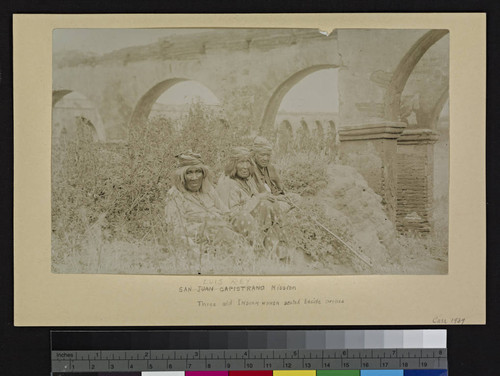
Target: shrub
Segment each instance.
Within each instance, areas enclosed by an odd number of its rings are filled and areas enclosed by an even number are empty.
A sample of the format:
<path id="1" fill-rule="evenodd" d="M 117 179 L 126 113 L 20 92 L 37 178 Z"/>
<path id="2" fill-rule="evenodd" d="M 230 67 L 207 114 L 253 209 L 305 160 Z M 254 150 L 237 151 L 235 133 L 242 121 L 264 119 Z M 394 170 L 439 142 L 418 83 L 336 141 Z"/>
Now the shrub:
<path id="1" fill-rule="evenodd" d="M 241 135 L 246 133 L 237 127 L 229 127 L 217 112 L 200 103 L 193 103 L 187 115 L 175 121 L 161 117 L 156 117 L 129 129 L 128 141 L 124 143 L 97 143 L 92 140 L 90 129 L 77 121 L 74 137 L 63 138 L 53 145 L 52 164 L 52 225 L 55 241 L 63 253 L 65 248 L 81 251 L 83 242 L 88 234 L 88 227 L 103 216 L 99 223 L 104 231 L 104 237 L 118 239 L 152 240 L 158 243 L 167 243 L 165 236 L 166 230 L 163 215 L 165 194 L 171 186 L 171 177 L 176 165 L 175 155 L 189 149 L 201 153 L 205 162 L 218 174 L 223 170 L 223 162 L 230 147 L 241 143 Z"/>
<path id="2" fill-rule="evenodd" d="M 287 234 L 287 240 L 290 245 L 297 248 L 310 257 L 313 262 L 318 266 L 323 268 L 337 264 L 343 264 L 354 265 L 352 256 L 335 237 L 325 230 L 325 228 L 332 232 L 343 240 L 347 240 L 351 238 L 347 228 L 341 226 L 326 215 L 324 209 L 321 204 L 314 200 L 308 199 L 304 199 L 299 203 L 299 208 L 293 209 L 284 217 L 284 224 Z"/>
<path id="3" fill-rule="evenodd" d="M 234 146 L 250 145 L 252 136 L 246 123 L 241 122 L 230 126 L 220 113 L 196 101 L 185 116 L 175 120 L 158 117 L 153 118 L 128 130 L 128 141 L 118 143 L 101 143 L 93 141 L 90 129 L 81 122 L 76 122 L 74 136 L 60 139 L 52 148 L 52 244 L 53 270 L 60 272 L 168 273 L 279 273 L 346 273 L 361 270 L 360 263 L 330 234 L 320 226 L 318 222 L 346 241 L 354 242 L 355 237 L 346 223 L 328 214 L 324 204 L 314 197 L 328 182 L 327 169 L 332 160 L 332 155 L 324 155 L 323 147 L 306 134 L 300 143 L 287 147 L 282 155 L 275 154 L 272 161 L 280 171 L 285 190 L 302 196 L 299 209 L 293 209 L 282 218 L 282 226 L 286 236 L 287 256 L 283 259 L 245 241 L 239 241 L 237 245 L 208 243 L 197 249 L 185 251 L 168 231 L 164 217 L 165 195 L 172 185 L 171 177 L 176 165 L 175 155 L 189 149 L 202 154 L 205 163 L 213 169 L 216 179 L 223 170 L 228 151 Z M 400 238 L 399 243 L 403 248 L 412 250 L 424 258 L 430 251 L 435 258 L 446 257 L 447 244 L 434 239 L 425 241 Z M 366 198 L 360 197 L 364 205 L 369 204 Z"/>
<path id="4" fill-rule="evenodd" d="M 316 194 L 319 190 L 327 185 L 327 179 L 326 170 L 328 163 L 327 157 L 314 153 L 309 153 L 299 152 L 297 153 L 291 153 L 277 159 L 276 164 L 280 171 L 283 184 L 287 191 L 296 193 L 305 196 L 311 196 Z"/>
<path id="5" fill-rule="evenodd" d="M 86 130 L 80 125 L 74 138 L 63 140 L 53 147 L 53 256 L 56 270 L 61 270 L 60 264 L 72 263 L 75 270 L 94 272 L 115 269 L 111 264 L 119 256 L 111 256 L 110 249 L 123 253 L 123 261 L 148 272 L 152 267 L 139 266 L 130 260 L 137 253 L 123 251 L 123 244 L 130 244 L 133 250 L 140 249 L 141 243 L 148 252 L 158 252 L 156 261 L 169 259 L 176 272 L 196 273 L 200 267 L 198 260 L 210 259 L 226 272 L 255 272 L 276 268 L 281 264 L 277 258 L 272 263 L 264 250 L 242 244 L 235 248 L 230 245 L 207 245 L 190 261 L 189 253 L 180 252 L 181 248 L 168 232 L 164 218 L 164 201 L 166 193 L 171 186 L 171 177 L 176 165 L 175 155 L 189 149 L 202 154 L 205 163 L 213 169 L 216 176 L 222 172 L 228 151 L 235 145 L 251 145 L 249 130 L 243 125 L 228 125 L 217 112 L 200 103 L 193 103 L 186 115 L 177 120 L 155 117 L 130 129 L 127 143 L 94 143 Z M 348 258 L 332 237 L 308 219 L 311 215 L 330 225 L 320 206 L 310 203 L 301 211 L 294 210 L 284 219 L 288 240 L 287 246 L 296 250 L 296 254 L 311 258 L 314 265 L 329 265 Z M 275 158 L 275 163 L 281 171 L 284 185 L 287 191 L 306 196 L 315 194 L 326 185 L 327 158 L 315 152 L 307 152 L 291 149 L 287 155 Z M 297 270 L 305 270 L 300 257 L 294 261 Z M 206 264 L 209 273 L 215 265 Z M 156 248 L 152 248 L 146 244 L 156 244 Z M 288 271 L 293 266 L 289 260 Z M 122 241 L 121 246 L 112 246 Z"/>

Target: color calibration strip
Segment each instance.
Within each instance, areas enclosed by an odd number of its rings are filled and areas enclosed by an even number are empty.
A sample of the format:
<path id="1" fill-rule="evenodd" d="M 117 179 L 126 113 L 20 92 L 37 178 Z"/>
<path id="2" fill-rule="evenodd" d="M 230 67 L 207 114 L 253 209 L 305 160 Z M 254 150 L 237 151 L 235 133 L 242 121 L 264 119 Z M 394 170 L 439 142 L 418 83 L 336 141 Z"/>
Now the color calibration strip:
<path id="1" fill-rule="evenodd" d="M 334 370 L 312 371 L 307 370 L 263 371 L 186 371 L 188 372 L 176 371 L 133 372 L 97 373 L 85 373 L 71 374 L 78 376 L 448 376 L 447 370 L 439 369 L 434 370 Z M 53 373 L 54 376 L 65 375 L 61 373 Z"/>
<path id="2" fill-rule="evenodd" d="M 68 375 L 131 376 L 284 376 L 419 376 L 447 376 L 446 330 L 365 331 L 356 330 L 351 331 L 209 331 L 129 332 L 52 332 L 52 376 Z"/>
<path id="3" fill-rule="evenodd" d="M 337 349 L 423 349 L 427 348 L 446 349 L 446 330 L 292 330 L 275 330 L 271 331 L 257 330 L 197 330 L 181 330 L 177 331 L 122 331 L 118 332 L 96 331 L 55 331 L 51 332 L 52 351 L 92 350 L 191 350 L 218 349 L 222 350 L 239 349 L 307 349 L 314 350 Z"/>

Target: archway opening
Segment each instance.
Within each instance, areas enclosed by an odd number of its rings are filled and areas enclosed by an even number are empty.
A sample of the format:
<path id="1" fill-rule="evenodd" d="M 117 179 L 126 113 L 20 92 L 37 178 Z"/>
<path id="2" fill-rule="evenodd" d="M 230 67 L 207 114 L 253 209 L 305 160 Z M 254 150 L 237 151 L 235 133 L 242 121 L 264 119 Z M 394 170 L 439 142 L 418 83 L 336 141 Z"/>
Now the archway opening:
<path id="1" fill-rule="evenodd" d="M 304 151 L 311 147 L 310 143 L 311 135 L 311 134 L 308 123 L 303 119 L 301 120 L 300 121 L 300 126 L 297 131 L 297 136 L 296 138 L 298 149 Z"/>
<path id="2" fill-rule="evenodd" d="M 401 95 L 400 112 L 400 120 L 406 122 L 408 128 L 435 129 L 437 121 L 439 117 L 444 104 L 447 101 L 449 92 L 449 35 L 445 35 L 428 48 L 414 67 L 406 82 Z"/>
<path id="3" fill-rule="evenodd" d="M 297 73 L 280 86 L 268 105 L 267 117 L 271 115 L 271 107 L 275 106 L 276 114 L 272 124 L 277 131 L 285 119 L 290 125 L 295 135 L 295 144 L 297 148 L 306 151 L 317 151 L 324 150 L 325 142 L 325 132 L 323 124 L 338 119 L 338 109 L 339 105 L 338 94 L 338 69 L 330 66 L 317 66 Z M 279 98 L 281 98 L 279 103 L 273 103 Z"/>
<path id="4" fill-rule="evenodd" d="M 398 227 L 403 231 L 416 231 L 425 234 L 431 234 L 439 245 L 447 244 L 448 224 L 448 188 L 449 166 L 448 103 L 449 79 L 449 33 L 445 30 L 431 30 L 425 34 L 415 43 L 402 60 L 395 72 L 388 95 L 392 93 L 393 107 L 386 107 L 386 116 L 393 120 L 406 122 L 407 126 L 402 137 L 398 142 Z M 447 245 L 441 248 L 443 254 L 447 252 Z M 416 185 L 415 180 L 422 183 Z"/>
<path id="5" fill-rule="evenodd" d="M 288 120 L 283 120 L 280 124 L 278 129 L 277 136 L 277 146 L 279 154 L 286 154 L 293 145 L 294 138 L 292 126 Z"/>
<path id="6" fill-rule="evenodd" d="M 330 141 L 333 145 L 337 145 L 339 143 L 338 138 L 337 128 L 336 124 L 334 120 L 328 120 L 328 124 L 329 126 L 327 132 L 327 139 L 329 143 Z"/>
<path id="7" fill-rule="evenodd" d="M 315 123 L 315 129 L 314 131 L 317 137 L 319 137 L 321 140 L 324 136 L 324 131 L 322 123 L 320 120 L 316 120 Z"/>
<path id="8" fill-rule="evenodd" d="M 84 132 L 89 134 L 93 141 L 105 141 L 105 134 L 102 121 L 94 103 L 81 93 L 69 90 L 53 91 L 52 116 L 52 141 L 57 144 L 61 141 L 61 137 L 69 139 L 77 137 L 79 132 Z"/>
<path id="9" fill-rule="evenodd" d="M 241 142 L 238 125 L 230 124 L 222 103 L 212 90 L 200 82 L 184 78 L 172 78 L 160 82 L 149 89 L 138 101 L 133 112 L 128 129 L 128 143 L 132 149 L 138 150 L 134 157 L 138 164 L 144 164 L 143 159 L 162 160 L 165 166 L 175 166 L 177 162 L 175 155 L 189 150 L 201 154 L 204 162 L 211 166 L 214 173 L 219 173 L 222 169 L 224 159 L 231 148 Z"/>
<path id="10" fill-rule="evenodd" d="M 220 102 L 214 93 L 207 87 L 201 83 L 193 80 L 182 78 L 173 78 L 161 82 L 155 85 L 142 96 L 135 107 L 130 122 L 130 126 L 143 125 L 149 120 L 156 119 L 163 119 L 170 123 L 178 123 L 183 116 L 189 113 L 191 107 L 194 103 L 202 105 L 214 115 L 220 117 L 220 122 L 227 122 L 227 120 Z"/>
<path id="11" fill-rule="evenodd" d="M 173 121 L 178 119 L 189 112 L 189 108 L 192 103 L 201 103 L 212 110 L 217 113 L 222 113 L 222 108 L 219 100 L 212 91 L 202 84 L 196 81 L 189 80 L 180 82 L 172 86 L 167 90 L 161 94 L 153 105 L 150 113 L 149 118 L 160 116 L 165 117 Z"/>
<path id="12" fill-rule="evenodd" d="M 402 102 L 402 95 L 409 78 L 417 65 L 430 48 L 448 34 L 448 30 L 431 30 L 426 33 L 418 40 L 412 46 L 403 57 L 393 73 L 389 86 L 386 91 L 384 102 L 385 106 L 384 110 L 386 119 L 394 121 L 400 121 L 402 116 L 401 112 L 405 110 L 401 108 Z"/>
<path id="13" fill-rule="evenodd" d="M 324 130 L 322 122 L 320 120 L 316 120 L 315 123 L 315 127 L 313 135 L 313 139 L 316 141 L 318 149 L 321 151 L 324 147 Z"/>
<path id="14" fill-rule="evenodd" d="M 264 113 L 261 125 L 261 132 L 272 129 L 276 129 L 280 122 L 286 118 L 286 114 L 294 117 L 290 121 L 294 130 L 298 129 L 302 112 L 305 116 L 307 112 L 317 113 L 333 111 L 338 114 L 337 66 L 331 65 L 316 65 L 297 72 L 287 79 L 276 88 L 267 105 Z"/>
<path id="15" fill-rule="evenodd" d="M 310 134 L 310 132 L 308 124 L 303 118 L 300 122 L 301 127 L 300 125 L 299 131 L 300 131 L 305 134 Z"/>

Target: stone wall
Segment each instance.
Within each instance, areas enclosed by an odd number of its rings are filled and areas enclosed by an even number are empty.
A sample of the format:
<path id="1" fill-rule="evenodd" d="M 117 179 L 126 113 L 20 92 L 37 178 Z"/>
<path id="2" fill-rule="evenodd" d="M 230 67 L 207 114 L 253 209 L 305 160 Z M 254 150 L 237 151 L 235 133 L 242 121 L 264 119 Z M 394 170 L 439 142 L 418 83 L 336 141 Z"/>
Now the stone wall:
<path id="1" fill-rule="evenodd" d="M 431 231 L 431 212 L 433 205 L 434 150 L 434 144 L 437 139 L 437 133 L 427 130 L 407 130 L 398 141 L 397 152 L 397 210 L 396 223 L 398 230 L 402 232 L 409 231 L 421 233 L 427 233 Z"/>
<path id="2" fill-rule="evenodd" d="M 173 38 L 145 46 L 133 47 L 92 58 L 76 57 L 72 59 L 54 56 L 53 90 L 77 91 L 94 103 L 106 128 L 106 133 L 120 134 L 125 132 L 131 120 L 145 121 L 152 105 L 161 93 L 155 91 L 159 84 L 165 90 L 178 80 L 195 80 L 210 89 L 224 107 L 230 123 L 239 122 L 257 130 L 261 128 L 267 113 L 272 120 L 267 128 L 271 129 L 274 124 L 273 114 L 279 107 L 280 99 L 296 81 L 309 73 L 327 67 L 339 66 L 340 59 L 336 47 L 336 34 L 332 33 L 327 37 L 312 29 L 260 30 L 238 29 L 225 32 L 209 30 L 200 34 Z"/>
<path id="3" fill-rule="evenodd" d="M 130 124 L 140 124 L 146 120 L 152 106 L 158 97 L 172 85 L 183 80 L 194 80 L 206 86 L 218 97 L 228 117 L 228 122 L 247 125 L 255 132 L 265 134 L 275 132 L 276 115 L 282 100 L 291 88 L 307 75 L 322 69 L 338 68 L 339 114 L 338 127 L 343 159 L 361 172 L 375 191 L 382 196 L 390 218 L 401 225 L 403 220 L 416 222 L 415 228 L 426 232 L 429 224 L 428 212 L 432 197 L 432 166 L 433 155 L 431 146 L 433 136 L 421 128 L 431 128 L 448 94 L 448 41 L 444 40 L 425 55 L 425 47 L 418 44 L 424 37 L 433 41 L 444 36 L 447 31 L 364 29 L 340 29 L 326 37 L 315 30 L 263 30 L 237 29 L 226 31 L 207 31 L 197 35 L 175 37 L 146 46 L 133 47 L 92 58 L 74 56 L 68 60 L 54 58 L 53 77 L 53 91 L 79 91 L 95 104 L 109 138 L 124 138 Z M 420 50 L 426 57 L 418 65 L 419 54 L 415 55 L 412 64 L 403 64 L 409 52 Z M 403 66 L 406 73 L 414 72 L 408 77 L 399 75 L 400 85 L 394 86 L 394 75 Z M 308 131 L 303 127 L 297 127 L 297 131 L 309 133 L 320 128 L 316 126 Z M 387 113 L 387 98 L 396 98 L 390 105 L 391 117 Z M 411 133 L 408 127 L 422 132 Z M 400 97 L 404 88 L 404 94 L 400 105 Z M 413 124 L 407 119 L 416 118 Z"/>
<path id="4" fill-rule="evenodd" d="M 343 162 L 352 166 L 362 173 L 372 189 L 383 198 L 388 217 L 396 223 L 400 231 L 407 230 L 426 233 L 431 230 L 431 220 L 433 189 L 434 143 L 438 137 L 433 131 L 439 114 L 448 96 L 449 38 L 446 30 L 338 30 L 338 49 L 342 59 L 342 65 L 339 70 L 339 109 L 341 128 L 339 132 Z"/>
<path id="5" fill-rule="evenodd" d="M 368 124 L 362 126 L 340 129 L 339 134 L 342 158 L 341 159 L 344 164 L 354 167 L 363 175 L 372 189 L 382 197 L 383 203 L 386 208 L 388 217 L 394 222 L 396 221 L 397 193 L 397 182 L 396 163 L 397 141 L 406 126 L 404 123 L 396 123 L 387 122 L 383 123 Z"/>
<path id="6" fill-rule="evenodd" d="M 394 72 L 404 55 L 419 38 L 426 33 L 426 30 L 342 29 L 338 33 L 338 50 L 342 57 L 342 65 L 339 70 L 339 112 L 343 127 L 368 123 L 383 120 L 394 120 L 384 118 L 384 98 Z"/>

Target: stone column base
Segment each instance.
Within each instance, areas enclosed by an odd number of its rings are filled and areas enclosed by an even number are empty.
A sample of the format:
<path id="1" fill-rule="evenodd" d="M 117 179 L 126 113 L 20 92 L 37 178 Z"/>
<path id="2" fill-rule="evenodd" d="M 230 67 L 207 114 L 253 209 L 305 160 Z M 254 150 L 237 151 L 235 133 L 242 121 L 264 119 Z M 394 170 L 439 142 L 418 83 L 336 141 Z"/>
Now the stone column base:
<path id="1" fill-rule="evenodd" d="M 341 156 L 342 162 L 355 168 L 363 175 L 372 189 L 382 197 L 388 217 L 395 223 L 396 218 L 397 198 L 397 173 L 396 166 L 397 141 L 406 127 L 406 123 L 396 122 L 381 122 L 379 123 L 370 123 L 340 128 L 339 133 Z"/>

